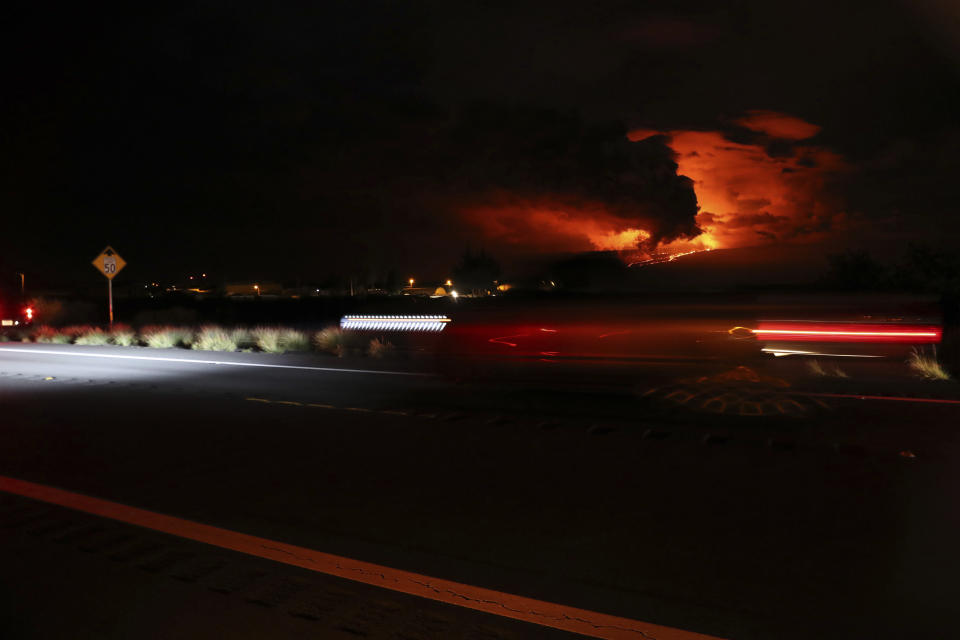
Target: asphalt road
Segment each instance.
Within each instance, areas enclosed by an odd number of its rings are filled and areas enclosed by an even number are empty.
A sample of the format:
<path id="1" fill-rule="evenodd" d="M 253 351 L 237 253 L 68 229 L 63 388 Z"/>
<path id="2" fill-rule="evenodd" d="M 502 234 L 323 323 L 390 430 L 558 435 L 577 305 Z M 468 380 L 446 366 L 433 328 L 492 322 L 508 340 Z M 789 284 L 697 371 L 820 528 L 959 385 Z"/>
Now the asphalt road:
<path id="1" fill-rule="evenodd" d="M 953 634 L 954 580 L 959 567 L 955 428 L 960 412 L 956 404 L 809 397 L 751 382 L 693 383 L 699 372 L 665 374 L 646 396 L 501 385 L 453 384 L 411 363 L 127 349 L 0 345 L 0 377 L 0 475 L 40 483 L 273 540 L 508 593 L 722 637 L 755 638 L 945 637 Z M 241 637 L 246 606 L 218 614 L 188 593 L 169 595 L 148 571 L 134 571 L 117 578 L 77 550 L 22 531 L 17 524 L 4 533 L 12 573 L 29 585 L 6 602 L 5 621 L 16 637 L 48 637 L 41 584 L 61 585 L 49 593 L 112 593 L 128 583 L 181 611 L 190 601 L 199 630 L 217 621 Z M 119 604 L 98 611 L 99 627 L 76 611 L 82 637 L 97 637 L 107 620 L 121 620 L 126 630 L 161 614 L 159 605 L 137 617 Z M 471 618 L 457 629 L 492 629 L 493 637 L 550 635 L 545 628 Z M 731 411 L 695 412 L 677 391 L 724 398 Z M 300 637 L 284 622 L 273 637 Z M 390 629 L 389 619 L 370 628 Z"/>

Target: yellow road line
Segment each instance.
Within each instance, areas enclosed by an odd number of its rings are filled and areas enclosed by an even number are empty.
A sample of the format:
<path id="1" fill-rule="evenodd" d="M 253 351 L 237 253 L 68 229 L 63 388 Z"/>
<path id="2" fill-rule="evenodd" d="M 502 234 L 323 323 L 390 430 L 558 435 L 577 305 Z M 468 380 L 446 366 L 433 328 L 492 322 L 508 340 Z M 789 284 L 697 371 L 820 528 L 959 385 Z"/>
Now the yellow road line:
<path id="1" fill-rule="evenodd" d="M 614 640 L 717 640 L 712 637 L 688 631 L 559 604 L 415 573 L 246 534 L 10 477 L 0 476 L 1 491 L 142 527 L 249 555 L 428 599 L 504 617 L 598 638 Z"/>

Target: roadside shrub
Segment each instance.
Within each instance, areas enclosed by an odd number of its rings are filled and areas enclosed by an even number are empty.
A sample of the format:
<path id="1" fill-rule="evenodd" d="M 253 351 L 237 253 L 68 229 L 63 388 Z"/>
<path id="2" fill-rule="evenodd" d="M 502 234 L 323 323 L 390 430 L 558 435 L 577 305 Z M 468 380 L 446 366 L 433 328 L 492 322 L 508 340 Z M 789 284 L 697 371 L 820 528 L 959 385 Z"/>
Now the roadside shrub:
<path id="1" fill-rule="evenodd" d="M 128 325 L 119 323 L 114 325 L 110 332 L 110 339 L 112 343 L 121 346 L 131 346 L 137 343 L 137 337 L 135 331 Z"/>
<path id="2" fill-rule="evenodd" d="M 92 328 L 91 330 L 76 337 L 74 343 L 78 345 L 104 345 L 109 344 L 111 335 L 99 328 Z"/>
<path id="3" fill-rule="evenodd" d="M 32 333 L 33 340 L 38 343 L 61 344 L 66 344 L 71 342 L 71 336 L 70 336 L 55 328 L 47 325 L 42 325 L 34 329 Z"/>
<path id="4" fill-rule="evenodd" d="M 826 377 L 832 377 L 847 378 L 848 374 L 842 370 L 838 364 L 834 363 L 829 363 L 825 366 L 821 364 L 818 360 L 810 360 L 806 362 L 807 370 L 814 375 Z"/>
<path id="5" fill-rule="evenodd" d="M 305 332 L 292 329 L 284 329 L 281 335 L 281 345 L 288 351 L 309 351 L 311 347 L 311 343 L 309 334 Z"/>
<path id="6" fill-rule="evenodd" d="M 197 350 L 233 352 L 237 350 L 238 346 L 235 332 L 227 330 L 217 326 L 209 325 L 200 328 L 192 343 L 192 348 Z"/>
<path id="7" fill-rule="evenodd" d="M 34 342 L 41 343 L 48 343 L 53 334 L 58 332 L 52 327 L 44 325 L 32 327 L 30 332 L 31 338 Z"/>
<path id="8" fill-rule="evenodd" d="M 229 331 L 231 338 L 236 342 L 238 349 L 251 349 L 256 346 L 256 341 L 251 331 L 241 327 L 237 327 L 230 330 Z"/>
<path id="9" fill-rule="evenodd" d="M 12 341 L 11 337 L 6 333 L 0 332 L 0 343 L 8 342 Z"/>
<path id="10" fill-rule="evenodd" d="M 370 357 L 381 358 L 390 354 L 394 349 L 394 345 L 387 341 L 382 340 L 378 338 L 372 338 L 369 343 L 367 352 Z"/>
<path id="11" fill-rule="evenodd" d="M 181 331 L 176 327 L 161 325 L 150 325 L 142 328 L 140 332 L 140 340 L 149 347 L 154 348 L 171 348 L 177 346 L 181 341 Z"/>
<path id="12" fill-rule="evenodd" d="M 286 350 L 281 346 L 281 330 L 277 328 L 259 327 L 251 332 L 255 342 L 256 347 L 262 351 L 269 353 L 282 353 Z"/>
<path id="13" fill-rule="evenodd" d="M 258 327 L 251 332 L 257 348 L 262 351 L 269 353 L 284 353 L 288 351 L 306 351 L 310 349 L 310 337 L 305 332 L 289 329 L 266 327 Z"/>
<path id="14" fill-rule="evenodd" d="M 95 328 L 91 325 L 70 325 L 72 326 L 67 326 L 60 329 L 60 333 L 61 333 L 67 336 L 72 340 L 76 340 L 80 336 L 90 332 Z"/>
<path id="15" fill-rule="evenodd" d="M 197 333 L 194 329 L 187 327 L 179 327 L 174 330 L 175 332 L 178 344 L 186 348 L 191 348 L 196 339 Z"/>
<path id="16" fill-rule="evenodd" d="M 931 353 L 915 348 L 910 353 L 907 360 L 908 367 L 918 375 L 923 378 L 929 380 L 950 380 L 951 377 L 938 361 L 935 346 Z"/>
<path id="17" fill-rule="evenodd" d="M 826 376 L 827 372 L 823 368 L 818 360 L 810 360 L 805 363 L 807 369 L 812 375 L 821 376 Z"/>
<path id="18" fill-rule="evenodd" d="M 328 327 L 315 334 L 313 341 L 315 348 L 320 351 L 330 353 L 339 356 L 343 355 L 345 347 L 345 337 L 342 331 L 339 327 Z"/>

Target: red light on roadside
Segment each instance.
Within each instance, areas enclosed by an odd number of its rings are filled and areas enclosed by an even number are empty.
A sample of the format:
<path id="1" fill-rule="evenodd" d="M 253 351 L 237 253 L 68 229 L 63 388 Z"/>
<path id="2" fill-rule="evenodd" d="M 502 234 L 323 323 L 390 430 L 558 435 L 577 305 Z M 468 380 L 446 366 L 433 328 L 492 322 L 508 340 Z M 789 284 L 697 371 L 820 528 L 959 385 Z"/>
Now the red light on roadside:
<path id="1" fill-rule="evenodd" d="M 27 307 L 25 311 L 26 318 L 29 320 L 33 320 L 34 311 L 31 307 Z"/>

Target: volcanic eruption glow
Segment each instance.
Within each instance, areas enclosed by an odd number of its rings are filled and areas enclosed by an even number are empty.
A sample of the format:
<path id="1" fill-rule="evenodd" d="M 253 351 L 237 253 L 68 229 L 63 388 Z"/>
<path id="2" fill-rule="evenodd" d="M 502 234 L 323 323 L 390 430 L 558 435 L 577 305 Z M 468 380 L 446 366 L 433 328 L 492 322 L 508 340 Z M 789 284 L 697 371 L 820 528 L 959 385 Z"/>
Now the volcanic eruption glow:
<path id="1" fill-rule="evenodd" d="M 630 228 L 625 230 L 617 232 L 612 232 L 605 234 L 592 234 L 588 235 L 589 240 L 597 250 L 602 250 L 606 251 L 613 250 L 618 251 L 634 249 L 642 242 L 650 238 L 650 234 L 643 230 Z"/>
<path id="2" fill-rule="evenodd" d="M 459 216 L 488 241 L 537 253 L 620 251 L 628 263 L 645 264 L 714 249 L 754 246 L 780 242 L 806 242 L 819 240 L 845 225 L 845 214 L 830 198 L 829 180 L 848 168 L 842 156 L 808 141 L 821 129 L 796 117 L 769 111 L 751 111 L 732 123 L 742 135 L 733 142 L 730 131 L 637 129 L 630 131 L 611 168 L 565 161 L 511 148 L 503 150 L 504 157 L 519 156 L 507 164 L 523 166 L 519 181 L 513 174 L 495 175 L 497 185 L 477 192 L 472 205 L 457 207 Z M 563 157 L 593 157 L 594 145 L 583 143 L 584 135 L 572 138 Z"/>
<path id="3" fill-rule="evenodd" d="M 468 220 L 474 225 L 480 228 L 485 236 L 512 245 L 519 245 L 541 252 L 579 252 L 595 250 L 616 251 L 637 249 L 638 245 L 651 237 L 650 233 L 643 229 L 629 226 L 628 221 L 608 213 L 599 206 L 589 206 L 514 204 L 509 205 L 474 208 L 464 213 Z"/>
<path id="4" fill-rule="evenodd" d="M 662 133 L 669 137 L 669 144 L 676 154 L 679 173 L 692 179 L 700 210 L 697 216 L 697 224 L 705 233 L 695 238 L 709 248 L 725 248 L 765 244 L 775 241 L 815 241 L 845 224 L 846 216 L 838 206 L 830 202 L 825 187 L 829 178 L 847 169 L 845 159 L 830 150 L 802 141 L 817 134 L 820 128 L 793 116 L 766 111 L 753 111 L 735 122 L 741 127 L 762 135 L 754 143 L 732 142 L 722 131 L 674 130 Z M 627 135 L 631 141 L 640 141 L 658 133 L 649 129 L 635 129 Z M 787 144 L 787 151 L 771 152 L 772 145 Z"/>

